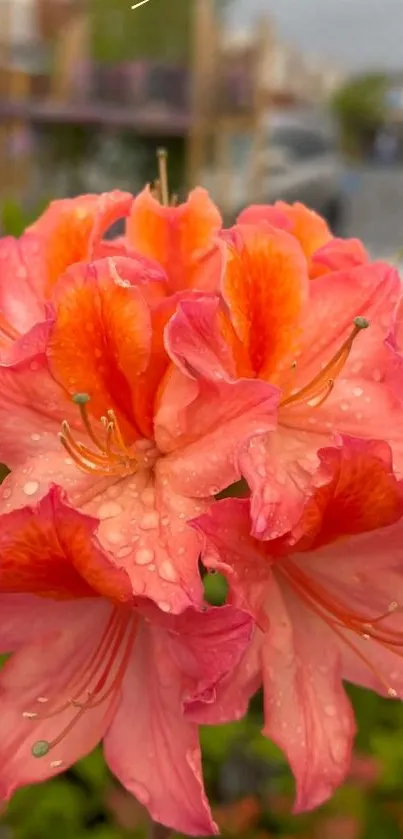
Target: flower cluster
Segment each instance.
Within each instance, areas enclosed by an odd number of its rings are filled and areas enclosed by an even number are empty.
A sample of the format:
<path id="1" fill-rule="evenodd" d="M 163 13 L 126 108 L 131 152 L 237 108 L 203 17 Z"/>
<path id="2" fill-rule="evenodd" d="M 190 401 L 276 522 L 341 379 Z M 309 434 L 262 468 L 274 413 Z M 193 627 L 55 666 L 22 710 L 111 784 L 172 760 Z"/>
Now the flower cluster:
<path id="1" fill-rule="evenodd" d="M 296 812 L 315 807 L 328 798 L 347 774 L 355 728 L 342 680 L 349 680 L 394 698 L 403 698 L 403 429 L 400 279 L 394 267 L 371 260 L 359 241 L 334 238 L 321 217 L 299 204 L 249 207 L 230 230 L 223 229 L 220 214 L 203 189 L 195 189 L 183 205 L 168 205 L 166 185 L 159 197 L 147 188 L 137 196 L 119 192 L 55 201 L 20 239 L 0 239 L 0 459 L 11 470 L 0 489 L 0 652 L 11 654 L 0 673 L 0 799 L 7 800 L 16 788 L 55 776 L 103 740 L 105 757 L 116 778 L 147 807 L 153 819 L 192 836 L 216 832 L 203 787 L 197 726 L 235 720 L 246 713 L 250 698 L 264 685 L 265 731 L 286 753 L 296 779 Z M 202 576 L 218 569 L 228 580 L 228 604 L 213 608 L 205 603 Z M 125 219 L 125 235 L 109 240 L 104 234 L 119 219 Z M 237 497 L 225 492 L 236 484 L 242 487 Z"/>

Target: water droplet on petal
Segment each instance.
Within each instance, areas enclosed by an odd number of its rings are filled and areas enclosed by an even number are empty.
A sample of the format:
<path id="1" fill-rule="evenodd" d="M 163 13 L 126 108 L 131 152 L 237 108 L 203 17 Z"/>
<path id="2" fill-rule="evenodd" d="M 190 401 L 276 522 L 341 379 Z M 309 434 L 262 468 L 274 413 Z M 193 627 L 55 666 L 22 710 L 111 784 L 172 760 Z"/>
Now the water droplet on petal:
<path id="1" fill-rule="evenodd" d="M 132 550 L 131 546 L 127 545 L 124 546 L 118 550 L 117 555 L 118 558 L 125 558 L 129 556 L 132 552 Z"/>
<path id="2" fill-rule="evenodd" d="M 168 581 L 175 582 L 178 578 L 177 573 L 173 565 L 169 560 L 164 560 L 161 564 L 159 568 L 159 573 L 162 578 Z"/>
<path id="3" fill-rule="evenodd" d="M 140 527 L 145 530 L 150 530 L 154 529 L 158 527 L 160 521 L 159 514 L 155 511 L 150 511 L 149 513 L 145 513 L 139 522 Z"/>
<path id="4" fill-rule="evenodd" d="M 340 404 L 340 408 L 343 412 L 347 412 L 350 408 L 349 402 L 343 401 Z"/>
<path id="5" fill-rule="evenodd" d="M 54 760 L 50 762 L 50 767 L 53 768 L 59 768 L 61 765 L 62 767 L 63 762 L 62 760 Z"/>
<path id="6" fill-rule="evenodd" d="M 397 691 L 394 689 L 395 688 L 389 687 L 387 692 L 389 697 L 392 698 L 396 698 L 398 695 Z"/>
<path id="7" fill-rule="evenodd" d="M 333 705 L 332 705 L 329 704 L 324 706 L 325 713 L 329 716 L 331 716 L 331 717 L 336 715 L 337 711 L 336 707 Z"/>
<path id="8" fill-rule="evenodd" d="M 38 433 L 32 433 L 31 435 L 31 439 L 34 441 L 39 441 L 41 435 Z"/>
<path id="9" fill-rule="evenodd" d="M 39 483 L 36 481 L 29 481 L 23 486 L 23 491 L 26 495 L 31 496 L 35 494 L 38 491 L 39 487 Z"/>
<path id="10" fill-rule="evenodd" d="M 147 565 L 153 561 L 154 557 L 154 550 L 143 548 L 145 549 L 138 549 L 135 553 L 135 557 L 134 557 L 136 565 Z"/>
<path id="11" fill-rule="evenodd" d="M 112 501 L 102 503 L 98 511 L 98 515 L 99 519 L 104 520 L 109 518 L 113 518 L 119 515 L 122 511 L 122 507 L 117 503 Z"/>
<path id="12" fill-rule="evenodd" d="M 155 497 L 156 499 L 155 490 L 151 487 L 147 487 L 141 494 L 141 500 L 144 505 L 150 507 L 154 507 L 155 503 Z"/>
<path id="13" fill-rule="evenodd" d="M 161 610 L 162 611 L 167 613 L 171 611 L 171 607 L 169 603 L 165 601 L 160 601 L 156 603 Z"/>
<path id="14" fill-rule="evenodd" d="M 364 392 L 362 388 L 357 386 L 353 388 L 352 392 L 354 396 L 358 397 L 362 396 Z"/>

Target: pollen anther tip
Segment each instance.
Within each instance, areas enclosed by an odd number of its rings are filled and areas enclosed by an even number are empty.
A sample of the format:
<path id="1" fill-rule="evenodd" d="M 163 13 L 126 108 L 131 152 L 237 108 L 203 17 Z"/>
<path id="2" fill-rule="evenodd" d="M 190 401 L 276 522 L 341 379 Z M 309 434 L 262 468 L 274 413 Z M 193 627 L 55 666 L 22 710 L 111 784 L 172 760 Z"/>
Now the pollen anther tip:
<path id="1" fill-rule="evenodd" d="M 363 317 L 359 316 L 355 318 L 354 319 L 354 325 L 359 329 L 367 329 L 370 325 L 370 321 Z"/>

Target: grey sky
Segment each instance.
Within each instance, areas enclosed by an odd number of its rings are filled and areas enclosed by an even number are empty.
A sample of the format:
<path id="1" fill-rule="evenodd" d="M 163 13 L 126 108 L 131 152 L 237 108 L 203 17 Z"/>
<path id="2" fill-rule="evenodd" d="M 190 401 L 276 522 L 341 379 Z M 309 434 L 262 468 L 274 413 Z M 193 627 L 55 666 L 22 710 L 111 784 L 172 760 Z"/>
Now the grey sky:
<path id="1" fill-rule="evenodd" d="M 315 54 L 324 56 L 343 69 L 360 69 L 364 67 L 388 68 L 403 70 L 403 0 L 233 0 L 230 17 L 236 26 L 246 24 L 264 12 L 270 13 L 277 22 L 279 32 L 286 39 Z"/>

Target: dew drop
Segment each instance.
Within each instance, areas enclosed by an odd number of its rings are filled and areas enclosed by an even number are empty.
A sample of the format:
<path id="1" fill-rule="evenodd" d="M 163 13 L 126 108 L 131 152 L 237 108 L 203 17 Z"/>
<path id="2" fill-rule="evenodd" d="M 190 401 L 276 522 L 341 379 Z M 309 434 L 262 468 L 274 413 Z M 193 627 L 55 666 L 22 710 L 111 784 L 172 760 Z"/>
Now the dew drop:
<path id="1" fill-rule="evenodd" d="M 31 439 L 34 441 L 39 441 L 41 436 L 39 433 L 32 433 L 31 435 Z"/>
<path id="2" fill-rule="evenodd" d="M 144 530 L 150 530 L 154 529 L 158 527 L 160 521 L 159 514 L 155 511 L 150 511 L 149 513 L 145 513 L 139 522 L 140 527 Z"/>
<path id="3" fill-rule="evenodd" d="M 135 557 L 134 557 L 136 565 L 149 565 L 153 561 L 154 557 L 154 550 L 143 548 L 145 549 L 140 549 L 135 552 Z"/>
<path id="4" fill-rule="evenodd" d="M 33 745 L 31 749 L 32 756 L 36 758 L 41 758 L 47 755 L 50 749 L 50 743 L 45 740 L 37 740 Z"/>
<path id="5" fill-rule="evenodd" d="M 156 567 L 154 563 L 148 565 L 147 570 L 150 572 L 154 572 L 156 569 Z"/>
<path id="6" fill-rule="evenodd" d="M 387 608 L 387 609 L 389 613 L 393 613 L 395 611 L 399 608 L 399 605 L 397 601 L 394 601 L 390 602 Z"/>
<path id="7" fill-rule="evenodd" d="M 169 603 L 165 601 L 158 601 L 157 604 L 161 611 L 167 613 L 171 611 L 171 607 Z"/>
<path id="8" fill-rule="evenodd" d="M 38 698 L 37 696 L 37 702 L 41 704 L 44 704 L 48 702 L 49 701 L 47 697 L 43 696 L 39 696 Z"/>
<path id="9" fill-rule="evenodd" d="M 59 759 L 60 760 L 54 760 L 50 762 L 50 767 L 53 768 L 58 768 L 63 765 L 63 761 Z"/>
<path id="10" fill-rule="evenodd" d="M 167 581 L 173 582 L 177 580 L 178 578 L 177 572 L 172 564 L 168 559 L 162 562 L 159 568 L 159 573 L 162 578 Z"/>
<path id="11" fill-rule="evenodd" d="M 353 395 L 357 397 L 361 397 L 362 396 L 364 392 L 362 388 L 357 386 L 358 387 L 354 387 L 352 391 Z"/>
<path id="12" fill-rule="evenodd" d="M 147 487 L 141 494 L 141 500 L 144 505 L 148 507 L 154 507 L 155 503 L 155 490 L 151 487 Z"/>
<path id="13" fill-rule="evenodd" d="M 102 503 L 98 511 L 98 515 L 99 519 L 104 520 L 109 518 L 113 518 L 119 515 L 122 511 L 122 507 L 117 503 L 112 501 Z"/>
<path id="14" fill-rule="evenodd" d="M 129 556 L 132 552 L 132 550 L 131 546 L 127 545 L 125 545 L 118 550 L 117 555 L 118 558 L 125 558 Z"/>
<path id="15" fill-rule="evenodd" d="M 344 401 L 343 400 L 340 404 L 340 408 L 343 412 L 347 412 L 349 410 L 350 406 L 348 402 Z"/>
<path id="16" fill-rule="evenodd" d="M 39 487 L 39 483 L 36 481 L 29 481 L 24 485 L 23 490 L 23 491 L 26 495 L 30 496 L 33 495 L 38 491 Z"/>
<path id="17" fill-rule="evenodd" d="M 112 544 L 116 545 L 122 542 L 123 536 L 120 532 L 110 530 L 112 531 L 107 531 L 105 534 L 106 539 Z"/>
<path id="18" fill-rule="evenodd" d="M 396 698 L 398 695 L 397 691 L 394 689 L 395 688 L 389 687 L 387 692 L 389 697 L 392 698 Z"/>
<path id="19" fill-rule="evenodd" d="M 35 712 L 24 711 L 22 714 L 23 718 L 28 719 L 34 719 L 39 715 Z"/>
<path id="20" fill-rule="evenodd" d="M 3 489 L 2 494 L 2 498 L 5 500 L 9 499 L 11 497 L 12 493 L 11 488 L 9 487 L 7 487 Z"/>
<path id="21" fill-rule="evenodd" d="M 336 715 L 337 711 L 335 706 L 330 704 L 324 706 L 325 713 L 329 716 L 332 717 Z"/>

